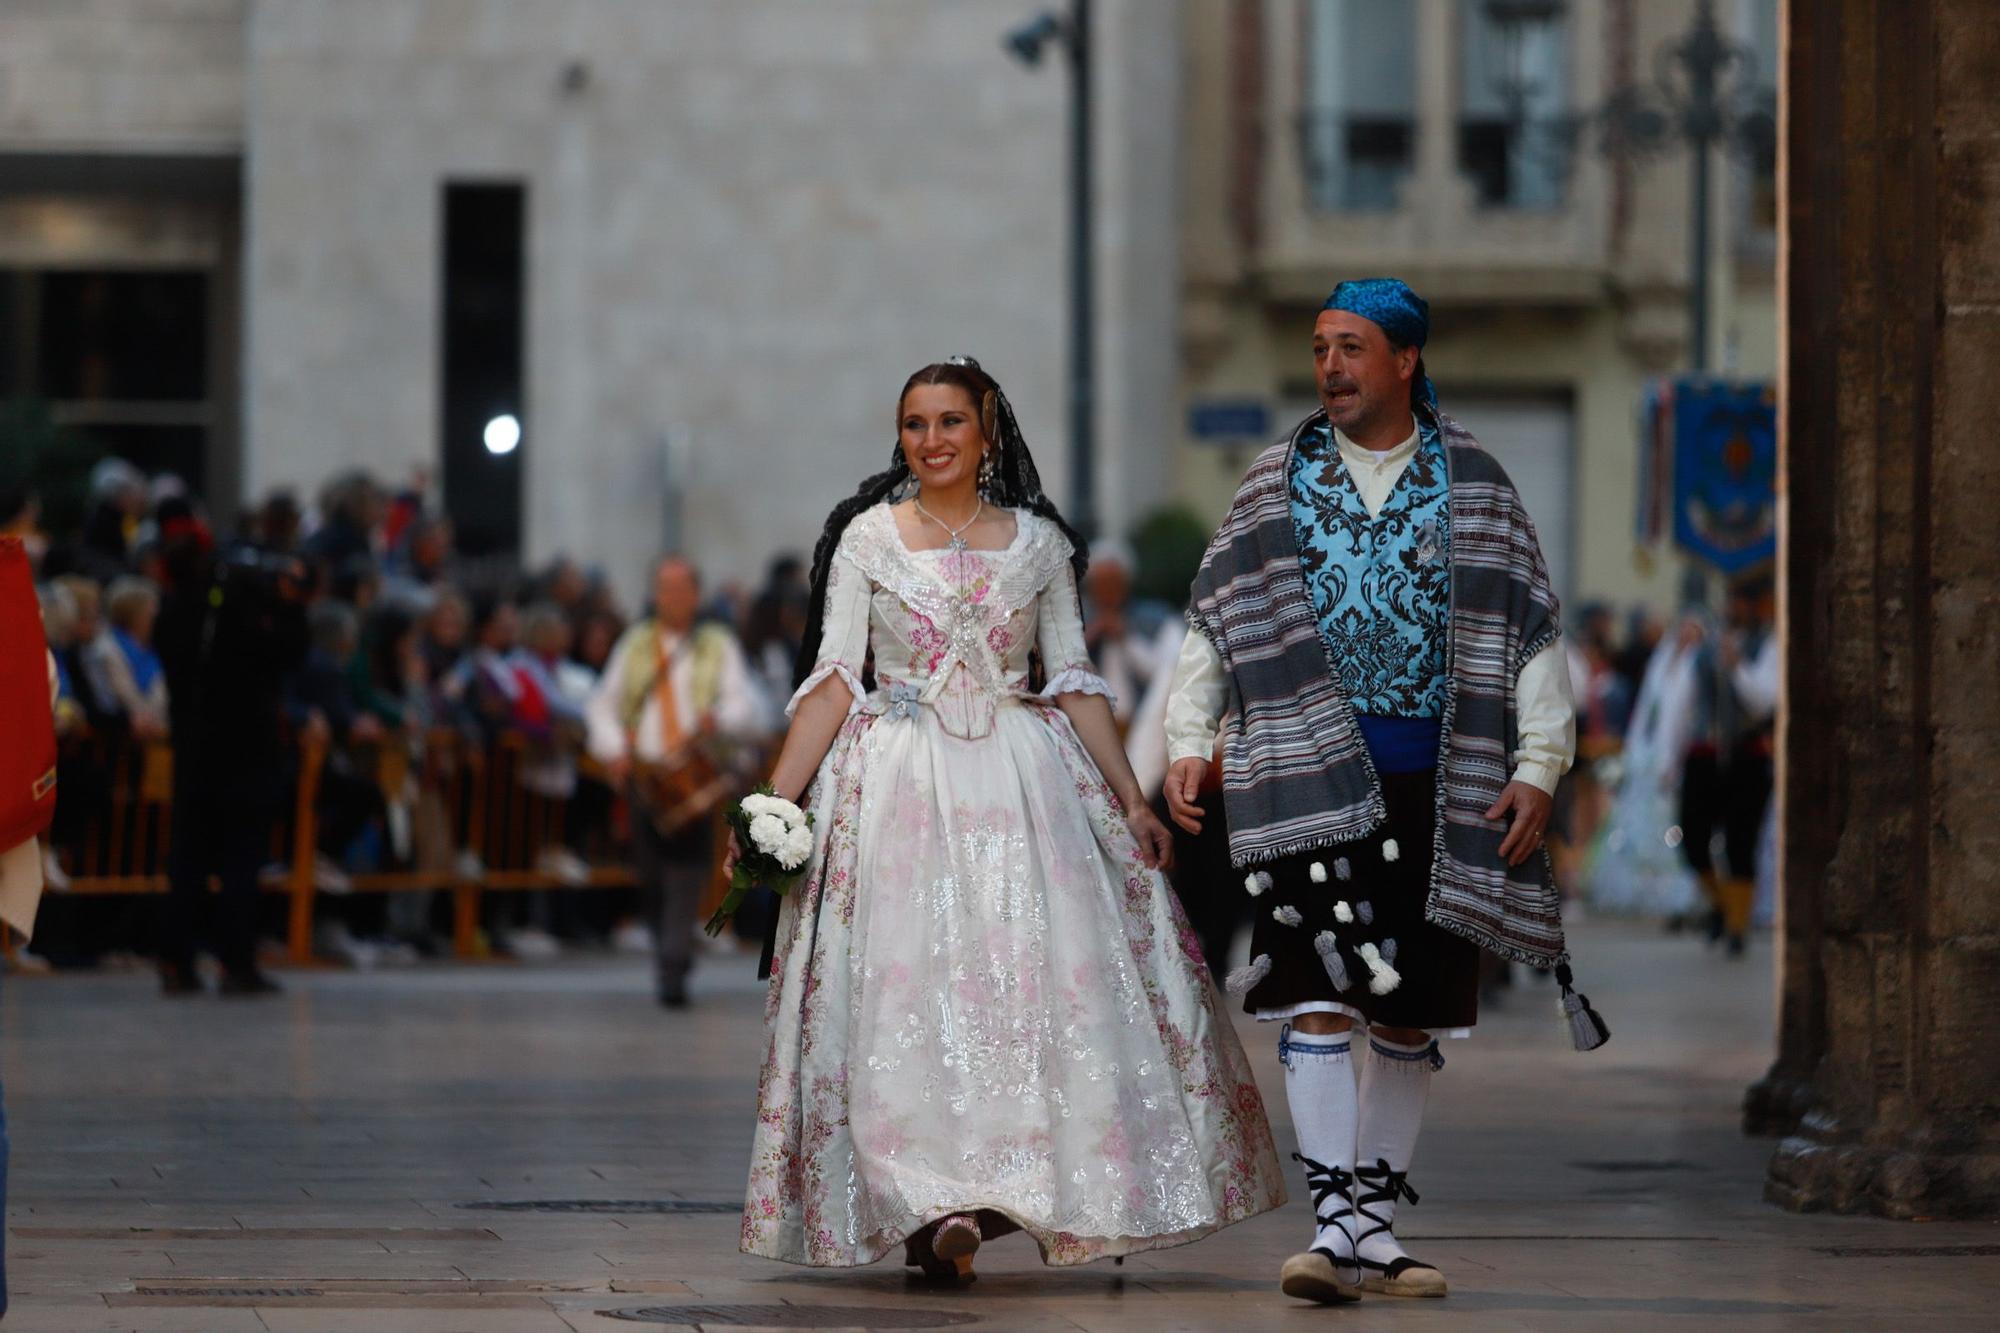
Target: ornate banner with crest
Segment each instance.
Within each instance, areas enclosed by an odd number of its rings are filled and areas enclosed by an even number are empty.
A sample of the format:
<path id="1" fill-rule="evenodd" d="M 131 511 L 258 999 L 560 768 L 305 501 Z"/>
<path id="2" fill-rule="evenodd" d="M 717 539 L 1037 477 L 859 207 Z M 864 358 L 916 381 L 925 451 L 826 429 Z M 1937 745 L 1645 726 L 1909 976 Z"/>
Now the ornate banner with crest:
<path id="1" fill-rule="evenodd" d="M 1771 385 L 1685 378 L 1649 387 L 1642 411 L 1639 534 L 1643 542 L 1662 536 L 1660 518 L 1670 515 L 1674 545 L 1729 578 L 1770 564 L 1776 558 L 1777 478 L 1775 395 Z"/>

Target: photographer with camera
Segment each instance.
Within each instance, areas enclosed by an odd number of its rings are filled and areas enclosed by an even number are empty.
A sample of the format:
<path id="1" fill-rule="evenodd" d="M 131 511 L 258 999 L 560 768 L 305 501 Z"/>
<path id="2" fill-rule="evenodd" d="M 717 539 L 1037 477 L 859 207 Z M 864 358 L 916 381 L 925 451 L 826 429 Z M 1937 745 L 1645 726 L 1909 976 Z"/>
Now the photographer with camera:
<path id="1" fill-rule="evenodd" d="M 221 882 L 208 941 L 222 968 L 221 993 L 237 997 L 276 993 L 280 988 L 255 965 L 259 871 L 269 852 L 272 830 L 280 818 L 292 759 L 284 743 L 283 686 L 307 655 L 308 568 L 299 558 L 240 542 L 218 553 L 202 520 L 189 511 L 161 517 L 167 587 L 156 629 L 157 646 L 167 674 L 174 744 L 174 797 L 170 884 L 158 960 L 165 995 L 193 994 L 204 989 L 194 967 L 212 873 Z"/>

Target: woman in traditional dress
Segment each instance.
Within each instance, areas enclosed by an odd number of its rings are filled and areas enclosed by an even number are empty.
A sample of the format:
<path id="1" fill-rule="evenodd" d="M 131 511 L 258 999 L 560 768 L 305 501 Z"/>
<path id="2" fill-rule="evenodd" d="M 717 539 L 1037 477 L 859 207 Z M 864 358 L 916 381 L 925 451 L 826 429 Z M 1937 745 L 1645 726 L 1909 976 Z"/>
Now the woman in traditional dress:
<path id="1" fill-rule="evenodd" d="M 1699 886 L 1679 848 L 1681 833 L 1677 813 L 1684 757 L 1698 711 L 1700 646 L 1707 632 L 1701 617 L 1690 612 L 1671 635 L 1664 637 L 1648 662 L 1627 729 L 1617 790 L 1610 813 L 1599 833 L 1586 876 L 1591 907 L 1606 914 L 1675 919 L 1691 914 L 1700 901 Z"/>
<path id="2" fill-rule="evenodd" d="M 767 1010 L 769 1037 L 741 1239 L 743 1251 L 816 1267 L 870 1264 L 903 1242 L 906 1262 L 938 1280 L 964 1281 L 981 1239 L 1025 1229 L 1049 1264 L 1071 1264 L 1191 1241 L 1285 1201 L 1264 1107 L 1230 1020 L 1219 1012 L 1198 944 L 1158 872 L 1172 839 L 1141 797 L 1083 638 L 1077 589 L 1082 546 L 1048 500 L 1000 387 L 969 357 L 919 370 L 901 392 L 894 462 L 834 510 L 814 554 L 813 607 L 774 788 L 814 812 L 817 844 L 806 874 L 781 910 Z M 876 689 L 862 684 L 871 651 Z M 1031 691 L 1036 656 L 1044 685 Z"/>

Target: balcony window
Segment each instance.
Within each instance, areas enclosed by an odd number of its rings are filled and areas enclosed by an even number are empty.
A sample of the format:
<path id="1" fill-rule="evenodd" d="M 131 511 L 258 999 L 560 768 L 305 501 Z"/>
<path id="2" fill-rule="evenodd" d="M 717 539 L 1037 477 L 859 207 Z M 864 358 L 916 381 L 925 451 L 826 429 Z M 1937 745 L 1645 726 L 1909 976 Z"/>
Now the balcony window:
<path id="1" fill-rule="evenodd" d="M 1538 22 L 1505 21 L 1512 7 L 1507 0 L 1459 0 L 1461 116 L 1458 131 L 1459 166 L 1475 186 L 1482 207 L 1527 210 L 1554 210 L 1563 204 L 1567 179 L 1566 127 L 1570 110 L 1570 27 L 1562 6 L 1548 6 Z"/>
<path id="2" fill-rule="evenodd" d="M 1777 211 L 1776 146 L 1775 140 L 1777 89 L 1781 54 L 1778 36 L 1777 0 L 1745 0 L 1748 46 L 1756 59 L 1754 100 L 1761 119 L 1761 133 L 1751 137 L 1748 144 L 1749 184 L 1746 220 L 1751 233 L 1768 237 L 1776 231 Z"/>
<path id="3" fill-rule="evenodd" d="M 1416 69 L 1416 7 L 1403 0 L 1309 0 L 1304 104 L 1300 132 L 1304 174 L 1312 206 L 1328 211 L 1388 211 L 1397 208 L 1401 184 L 1414 167 L 1417 92 Z"/>

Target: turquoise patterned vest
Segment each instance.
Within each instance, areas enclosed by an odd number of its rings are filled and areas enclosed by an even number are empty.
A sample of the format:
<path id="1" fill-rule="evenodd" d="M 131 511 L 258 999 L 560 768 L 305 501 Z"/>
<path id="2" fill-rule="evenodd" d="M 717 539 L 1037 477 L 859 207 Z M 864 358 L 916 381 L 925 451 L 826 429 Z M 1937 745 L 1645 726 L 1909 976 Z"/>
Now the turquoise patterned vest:
<path id="1" fill-rule="evenodd" d="M 1339 453 L 1329 426 L 1323 423 L 1299 438 L 1294 454 L 1290 484 L 1291 506 L 1301 564 L 1335 673 L 1358 714 L 1403 718 L 1441 718 L 1444 706 L 1450 582 L 1448 481 L 1442 443 L 1434 429 L 1423 424 L 1420 444 L 1377 516 L 1370 517 Z"/>

